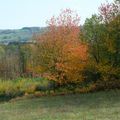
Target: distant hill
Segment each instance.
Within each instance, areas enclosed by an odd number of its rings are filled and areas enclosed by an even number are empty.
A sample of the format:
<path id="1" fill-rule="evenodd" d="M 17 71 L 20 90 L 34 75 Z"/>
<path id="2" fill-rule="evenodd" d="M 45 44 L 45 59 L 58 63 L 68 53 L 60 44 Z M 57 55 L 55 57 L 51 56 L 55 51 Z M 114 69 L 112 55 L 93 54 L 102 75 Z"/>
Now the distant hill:
<path id="1" fill-rule="evenodd" d="M 43 27 L 39 28 L 41 27 L 25 27 L 21 29 L 16 29 L 10 30 L 12 29 L 4 30 L 0 30 L 0 44 L 8 44 L 14 42 L 29 42 L 34 34 L 40 34 L 44 32 L 47 28 Z"/>

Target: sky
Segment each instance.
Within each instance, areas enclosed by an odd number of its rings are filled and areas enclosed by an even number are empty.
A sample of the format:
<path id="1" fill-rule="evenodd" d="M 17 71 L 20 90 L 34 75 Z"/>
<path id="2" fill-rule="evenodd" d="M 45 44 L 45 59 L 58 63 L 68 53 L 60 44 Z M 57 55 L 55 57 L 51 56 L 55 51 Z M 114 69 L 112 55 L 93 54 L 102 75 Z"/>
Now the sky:
<path id="1" fill-rule="evenodd" d="M 46 21 L 50 19 L 53 15 L 57 16 L 60 12 L 60 10 L 64 9 L 69 8 L 76 11 L 80 15 L 81 19 L 81 24 L 83 24 L 86 18 L 92 17 L 91 16 L 91 15 L 98 12 L 98 8 L 101 4 L 106 2 L 106 0 L 4 0 L 0 0 L 0 29 L 19 29 L 23 27 L 36 27 L 34 26 L 42 27 L 46 26 Z M 109 2 L 113 2 L 113 0 L 107 0 Z"/>

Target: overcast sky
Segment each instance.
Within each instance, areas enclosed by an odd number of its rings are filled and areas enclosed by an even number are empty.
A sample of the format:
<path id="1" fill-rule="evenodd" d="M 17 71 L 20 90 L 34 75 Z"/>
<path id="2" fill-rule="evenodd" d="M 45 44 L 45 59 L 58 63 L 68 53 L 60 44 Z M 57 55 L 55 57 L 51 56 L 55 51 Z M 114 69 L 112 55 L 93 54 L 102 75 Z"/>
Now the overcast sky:
<path id="1" fill-rule="evenodd" d="M 46 26 L 46 20 L 49 20 L 53 15 L 57 15 L 59 14 L 61 9 L 69 8 L 73 10 L 76 10 L 79 15 L 80 15 L 81 19 L 81 24 L 83 24 L 86 18 L 90 17 L 92 14 L 97 13 L 98 9 L 99 6 L 106 1 L 106 0 L 0 0 L 0 29 L 16 29 L 24 27 L 39 26 L 39 27 Z M 114 0 L 107 0 L 109 2 L 111 2 Z"/>

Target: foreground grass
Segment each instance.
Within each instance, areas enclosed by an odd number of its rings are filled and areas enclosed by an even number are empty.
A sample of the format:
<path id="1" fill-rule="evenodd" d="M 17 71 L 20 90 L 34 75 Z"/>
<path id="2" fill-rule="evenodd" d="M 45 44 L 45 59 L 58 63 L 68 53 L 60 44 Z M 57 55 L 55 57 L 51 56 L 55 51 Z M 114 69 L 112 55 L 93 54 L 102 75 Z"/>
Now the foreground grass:
<path id="1" fill-rule="evenodd" d="M 63 96 L 50 96 L 38 98 L 17 100 L 15 101 L 10 102 L 0 103 L 0 120 L 120 120 L 120 90 L 115 91 L 103 92 L 84 94 L 69 95 Z"/>

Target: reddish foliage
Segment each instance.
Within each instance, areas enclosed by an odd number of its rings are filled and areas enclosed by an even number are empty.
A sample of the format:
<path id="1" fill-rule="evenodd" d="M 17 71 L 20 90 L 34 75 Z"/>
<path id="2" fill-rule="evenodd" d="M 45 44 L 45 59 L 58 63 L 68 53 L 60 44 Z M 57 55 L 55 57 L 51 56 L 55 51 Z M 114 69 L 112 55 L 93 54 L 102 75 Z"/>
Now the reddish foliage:
<path id="1" fill-rule="evenodd" d="M 62 84 L 62 83 L 73 82 L 77 82 L 82 80 L 82 73 L 81 73 L 85 66 L 87 59 L 87 45 L 83 44 L 80 40 L 79 37 L 80 33 L 80 29 L 79 25 L 80 17 L 73 11 L 69 9 L 65 9 L 67 10 L 62 11 L 60 15 L 57 18 L 53 17 L 52 17 L 50 21 L 48 21 L 49 28 L 47 32 L 37 38 L 38 42 L 39 53 L 40 59 L 42 62 L 42 64 L 41 65 L 46 67 L 47 68 L 45 72 L 48 72 L 48 78 L 56 81 Z"/>
<path id="2" fill-rule="evenodd" d="M 120 7 L 119 4 L 113 3 L 105 3 L 107 4 L 102 4 L 99 8 L 100 15 L 102 19 L 105 23 L 108 23 L 116 17 L 119 13 L 120 8 L 118 7 Z"/>

